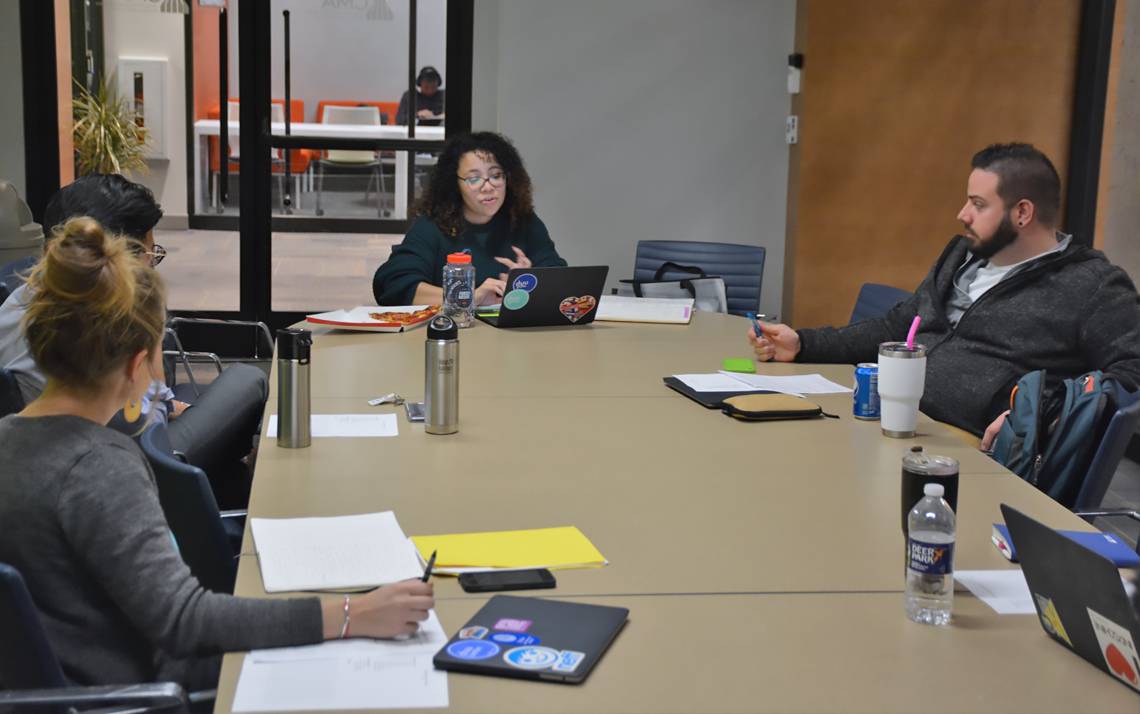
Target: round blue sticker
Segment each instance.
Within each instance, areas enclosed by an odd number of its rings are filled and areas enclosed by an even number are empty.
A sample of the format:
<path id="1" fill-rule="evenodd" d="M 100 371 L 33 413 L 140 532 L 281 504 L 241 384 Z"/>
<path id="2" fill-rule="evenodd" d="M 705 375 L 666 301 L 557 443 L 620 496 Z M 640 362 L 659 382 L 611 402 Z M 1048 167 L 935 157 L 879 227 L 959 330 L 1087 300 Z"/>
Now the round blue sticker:
<path id="1" fill-rule="evenodd" d="M 535 670 L 546 669 L 559 660 L 559 651 L 546 647 L 526 646 L 511 649 L 504 654 L 503 658 L 506 663 L 517 668 L 529 670 Z"/>
<path id="2" fill-rule="evenodd" d="M 449 655 L 458 659 L 467 660 L 480 660 L 492 657 L 499 653 L 500 647 L 492 642 L 485 640 L 462 640 L 451 643 L 446 650 Z"/>
<path id="3" fill-rule="evenodd" d="M 539 645 L 541 641 L 539 637 L 528 634 L 520 634 L 504 632 L 497 632 L 490 635 L 490 640 L 503 645 Z"/>
<path id="4" fill-rule="evenodd" d="M 537 278 L 534 274 L 525 273 L 517 276 L 513 282 L 511 287 L 514 289 L 523 290 L 529 293 L 537 286 Z"/>

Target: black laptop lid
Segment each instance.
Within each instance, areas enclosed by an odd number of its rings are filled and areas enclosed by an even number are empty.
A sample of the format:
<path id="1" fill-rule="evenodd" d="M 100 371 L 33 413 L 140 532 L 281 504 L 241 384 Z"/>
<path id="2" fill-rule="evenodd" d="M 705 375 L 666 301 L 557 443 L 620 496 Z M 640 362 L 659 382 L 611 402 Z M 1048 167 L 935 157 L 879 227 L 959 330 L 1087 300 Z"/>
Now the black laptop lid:
<path id="1" fill-rule="evenodd" d="M 499 327 L 569 326 L 590 324 L 595 319 L 608 271 L 608 266 L 575 266 L 514 269 L 509 272 L 498 320 L 487 320 Z"/>
<path id="2" fill-rule="evenodd" d="M 628 609 L 537 598 L 498 595 L 491 598 L 451 639 L 434 657 L 433 662 L 439 669 L 509 677 L 576 683 L 584 680 L 628 619 Z"/>
<path id="3" fill-rule="evenodd" d="M 1076 652 L 1097 667 L 1140 692 L 1140 653 L 1136 650 L 1140 639 L 1140 624 L 1124 589 L 1118 569 L 1112 562 L 1003 503 L 1001 509 L 1042 625 L 1052 638 Z"/>

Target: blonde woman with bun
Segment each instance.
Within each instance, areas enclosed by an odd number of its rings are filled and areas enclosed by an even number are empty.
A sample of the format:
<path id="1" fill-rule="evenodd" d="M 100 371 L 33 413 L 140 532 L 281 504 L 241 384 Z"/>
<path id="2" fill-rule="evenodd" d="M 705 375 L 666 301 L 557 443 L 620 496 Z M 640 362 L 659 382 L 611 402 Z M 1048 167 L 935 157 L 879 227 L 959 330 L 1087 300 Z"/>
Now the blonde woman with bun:
<path id="1" fill-rule="evenodd" d="M 434 604 L 431 583 L 408 581 L 347 598 L 251 599 L 205 591 L 179 557 L 159 504 L 153 472 L 132 439 L 104 425 L 122 406 L 139 400 L 156 374 L 160 374 L 165 295 L 160 275 L 133 255 L 124 238 L 106 235 L 96 221 L 82 217 L 65 223 L 30 277 L 31 299 L 24 322 L 30 351 L 48 379 L 43 394 L 18 414 L 0 419 L 0 560 L 17 568 L 24 576 L 66 677 L 79 684 L 121 684 L 168 679 L 196 689 L 215 686 L 222 652 L 312 643 L 341 636 L 388 637 L 414 632 Z"/>

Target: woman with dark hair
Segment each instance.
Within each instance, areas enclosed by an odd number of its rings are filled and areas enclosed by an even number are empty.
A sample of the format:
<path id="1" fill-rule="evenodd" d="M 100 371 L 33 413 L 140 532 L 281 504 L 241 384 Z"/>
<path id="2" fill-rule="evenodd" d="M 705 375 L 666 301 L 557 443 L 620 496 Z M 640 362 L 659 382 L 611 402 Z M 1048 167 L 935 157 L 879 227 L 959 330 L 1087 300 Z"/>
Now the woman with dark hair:
<path id="1" fill-rule="evenodd" d="M 499 303 L 505 288 L 505 273 L 513 268 L 567 266 L 556 251 L 546 228 L 534 212 L 531 181 L 517 151 L 505 137 L 488 131 L 454 136 L 446 142 L 426 190 L 417 207 L 418 216 L 400 245 L 395 246 L 388 260 L 374 273 L 373 292 L 378 305 L 442 304 L 442 270 L 449 253 L 469 251 L 476 273 L 475 305 Z"/>

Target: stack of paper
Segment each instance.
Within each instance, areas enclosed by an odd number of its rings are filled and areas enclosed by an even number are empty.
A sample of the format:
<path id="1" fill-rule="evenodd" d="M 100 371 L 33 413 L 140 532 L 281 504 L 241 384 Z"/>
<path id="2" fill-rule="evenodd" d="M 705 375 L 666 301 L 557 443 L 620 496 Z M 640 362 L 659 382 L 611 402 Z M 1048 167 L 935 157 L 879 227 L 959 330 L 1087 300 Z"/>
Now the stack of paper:
<path id="1" fill-rule="evenodd" d="M 282 519 L 254 518 L 250 521 L 265 590 L 269 592 L 368 588 L 422 576 L 423 570 L 413 546 L 400 527 L 391 511 L 340 517 Z"/>
<path id="2" fill-rule="evenodd" d="M 437 555 L 434 573 L 459 574 L 465 572 L 482 572 L 498 569 L 521 569 L 538 568 L 561 569 L 601 567 L 609 563 L 577 527 L 563 527 L 529 530 L 422 536 L 413 536 L 412 540 L 424 561 L 435 551 Z"/>
<path id="3" fill-rule="evenodd" d="M 805 394 L 850 393 L 852 389 L 835 383 L 817 374 L 777 376 L 720 371 L 712 374 L 678 374 L 673 376 L 696 392 L 743 392 L 756 391 L 775 392 L 801 396 Z"/>
<path id="4" fill-rule="evenodd" d="M 311 415 L 310 428 L 312 437 L 386 437 L 399 435 L 396 415 L 389 414 L 319 414 Z M 278 429 L 278 415 L 270 415 L 266 427 L 266 438 L 276 438 Z"/>
<path id="5" fill-rule="evenodd" d="M 432 656 L 447 643 L 448 638 L 433 610 L 415 636 L 402 640 L 379 641 L 363 639 L 338 640 L 311 646 L 252 651 L 246 655 L 236 689 L 232 708 L 234 712 L 320 710 L 363 710 L 383 708 L 448 707 L 447 673 L 433 669 Z"/>
<path id="6" fill-rule="evenodd" d="M 596 321 L 605 321 L 686 324 L 690 322 L 694 303 L 693 299 L 640 298 L 627 296 L 605 295 L 600 299 Z"/>

